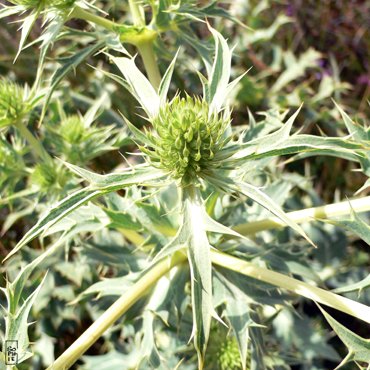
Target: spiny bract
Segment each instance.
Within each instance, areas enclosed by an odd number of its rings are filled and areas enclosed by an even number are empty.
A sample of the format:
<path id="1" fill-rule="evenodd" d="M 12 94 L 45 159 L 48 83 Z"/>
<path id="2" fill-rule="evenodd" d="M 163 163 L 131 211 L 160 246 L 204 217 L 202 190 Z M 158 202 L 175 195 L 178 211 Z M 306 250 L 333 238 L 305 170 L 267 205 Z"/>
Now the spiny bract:
<path id="1" fill-rule="evenodd" d="M 41 10 L 54 7 L 55 8 L 68 8 L 72 6 L 75 0 L 8 0 L 15 5 L 19 5 L 23 6 L 28 9 L 34 8 L 37 9 Z"/>
<path id="2" fill-rule="evenodd" d="M 26 101 L 25 92 L 23 88 L 17 84 L 6 78 L 0 78 L 0 127 L 4 127 L 13 124 L 19 120 L 28 110 L 28 104 Z"/>
<path id="3" fill-rule="evenodd" d="M 148 137 L 152 143 L 152 149 L 142 148 L 145 153 L 148 154 L 153 165 L 170 172 L 173 178 L 185 181 L 191 181 L 200 176 L 202 171 L 215 165 L 214 156 L 226 144 L 227 140 L 224 136 L 225 131 L 229 123 L 229 118 L 215 113 L 209 114 L 209 104 L 200 98 L 187 96 L 183 98 L 176 96 L 173 100 L 162 106 L 157 116 L 153 118 L 152 123 L 155 130 L 147 133 Z"/>

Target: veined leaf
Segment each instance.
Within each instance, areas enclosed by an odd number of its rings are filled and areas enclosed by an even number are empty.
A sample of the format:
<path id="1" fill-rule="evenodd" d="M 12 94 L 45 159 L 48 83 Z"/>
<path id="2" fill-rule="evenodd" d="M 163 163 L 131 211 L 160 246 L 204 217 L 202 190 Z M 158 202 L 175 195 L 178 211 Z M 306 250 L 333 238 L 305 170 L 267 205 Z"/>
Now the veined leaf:
<path id="1" fill-rule="evenodd" d="M 118 58 L 114 57 L 112 59 L 119 69 L 124 76 L 130 87 L 130 91 L 132 94 L 138 101 L 149 117 L 155 117 L 159 111 L 160 105 L 160 98 L 154 88 L 148 80 L 138 68 L 136 67 L 134 59 L 130 59 L 125 57 Z"/>
<path id="2" fill-rule="evenodd" d="M 188 230 L 188 255 L 191 275 L 192 297 L 193 325 L 192 337 L 194 338 L 194 343 L 198 356 L 198 368 L 202 370 L 204 365 L 204 359 L 210 332 L 211 318 L 214 313 L 212 299 L 212 268 L 210 252 L 210 248 L 203 219 L 202 210 L 202 204 L 199 195 L 195 189 L 184 189 L 184 222 L 185 226 Z"/>
<path id="3" fill-rule="evenodd" d="M 171 62 L 164 75 L 161 81 L 159 88 L 160 103 L 161 105 L 165 104 L 166 100 L 167 100 L 167 96 L 171 81 L 174 68 L 179 52 L 180 48 L 176 53 L 175 56 Z"/>
<path id="4" fill-rule="evenodd" d="M 331 316 L 319 305 L 318 306 L 322 313 L 330 325 L 341 340 L 345 344 L 349 351 L 347 355 L 343 360 L 336 368 L 337 370 L 346 364 L 353 361 L 358 361 L 365 362 L 370 366 L 370 339 L 365 339 L 352 332 L 337 321 Z"/>
<path id="5" fill-rule="evenodd" d="M 235 182 L 232 180 L 223 177 L 222 172 L 217 172 L 213 175 L 207 176 L 207 180 L 214 184 L 218 188 L 224 191 L 228 189 L 242 194 L 248 197 L 262 206 L 268 210 L 277 217 L 294 230 L 305 238 L 309 243 L 315 247 L 315 245 L 300 226 L 288 217 L 281 207 L 274 202 L 270 197 L 258 188 L 250 184 L 243 182 Z"/>
<path id="6" fill-rule="evenodd" d="M 105 40 L 100 40 L 90 45 L 68 58 L 64 58 L 60 60 L 62 66 L 56 70 L 51 79 L 51 84 L 47 96 L 46 96 L 44 105 L 40 120 L 41 123 L 44 116 L 48 105 L 52 95 L 54 91 L 59 84 L 62 80 L 70 71 L 74 69 L 87 58 L 102 48 L 105 44 Z"/>
<path id="7" fill-rule="evenodd" d="M 163 172 L 157 170 L 149 171 L 148 168 L 144 168 L 140 171 L 127 171 L 122 174 L 117 174 L 99 175 L 72 165 L 67 165 L 71 168 L 78 174 L 92 183 L 89 187 L 76 191 L 53 206 L 24 236 L 11 252 L 8 255 L 5 260 L 9 258 L 21 248 L 32 240 L 39 236 L 71 212 L 87 202 L 106 193 L 118 190 L 130 185 L 137 184 L 141 184 L 163 177 Z"/>
<path id="8" fill-rule="evenodd" d="M 224 103 L 224 99 L 230 77 L 231 67 L 231 61 L 232 53 L 228 46 L 226 41 L 221 34 L 211 27 L 209 25 L 209 29 L 213 35 L 215 42 L 215 54 L 214 63 L 210 74 L 205 97 L 210 105 L 210 113 L 219 111 Z"/>

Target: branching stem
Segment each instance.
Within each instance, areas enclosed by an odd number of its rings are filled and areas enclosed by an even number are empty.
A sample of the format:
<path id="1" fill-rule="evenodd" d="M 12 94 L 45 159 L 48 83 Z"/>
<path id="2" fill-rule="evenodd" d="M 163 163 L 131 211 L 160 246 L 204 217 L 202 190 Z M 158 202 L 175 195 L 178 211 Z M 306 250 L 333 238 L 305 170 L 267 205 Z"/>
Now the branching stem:
<path id="1" fill-rule="evenodd" d="M 330 219 L 341 216 L 350 215 L 352 210 L 358 213 L 370 211 L 370 196 L 336 203 L 295 211 L 287 213 L 287 216 L 292 220 L 299 224 L 314 221 L 318 219 Z M 243 235 L 249 235 L 254 234 L 260 231 L 286 227 L 286 225 L 282 221 L 275 217 L 267 219 L 238 225 L 232 229 Z"/>
<path id="2" fill-rule="evenodd" d="M 134 26 L 128 26 L 114 22 L 85 10 L 77 6 L 75 7 L 70 15 L 70 18 L 75 18 L 82 19 L 100 26 L 108 30 L 120 34 L 120 42 L 132 44 L 136 46 L 143 60 L 144 65 L 150 81 L 155 88 L 158 89 L 161 79 L 160 72 L 156 60 L 153 48 L 153 43 L 157 36 L 157 32 L 145 26 L 145 20 L 141 6 L 134 0 L 130 0 L 129 3 L 132 15 Z M 123 27 L 126 32 L 119 32 Z"/>
<path id="3" fill-rule="evenodd" d="M 72 345 L 47 369 L 50 370 L 64 370 L 70 368 L 100 336 L 136 302 L 163 276 L 171 270 L 175 266 L 187 260 L 186 253 L 178 252 L 171 258 L 167 258 L 161 261 L 154 266 L 126 292 L 98 318 Z"/>

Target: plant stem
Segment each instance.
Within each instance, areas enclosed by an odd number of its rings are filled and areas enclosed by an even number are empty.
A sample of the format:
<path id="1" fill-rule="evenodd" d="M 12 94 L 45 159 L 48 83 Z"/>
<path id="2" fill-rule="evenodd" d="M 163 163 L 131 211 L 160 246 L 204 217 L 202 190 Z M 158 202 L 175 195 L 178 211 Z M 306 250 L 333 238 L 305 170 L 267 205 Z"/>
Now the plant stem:
<path id="1" fill-rule="evenodd" d="M 129 26 L 117 23 L 102 17 L 89 12 L 77 6 L 76 6 L 70 14 L 69 18 L 75 18 L 84 20 L 95 24 L 103 27 L 108 30 L 119 34 L 120 41 L 124 43 L 128 43 L 136 46 L 139 44 L 147 42 L 156 38 L 157 34 L 154 30 L 149 29 L 144 26 L 143 27 Z"/>
<path id="2" fill-rule="evenodd" d="M 161 77 L 157 62 L 155 56 L 153 46 L 153 41 L 149 40 L 141 43 L 138 43 L 137 46 L 138 49 L 144 64 L 144 66 L 148 75 L 149 80 L 155 89 L 158 90 L 161 81 Z"/>
<path id="3" fill-rule="evenodd" d="M 136 26 L 145 26 L 145 19 L 142 7 L 137 3 L 137 0 L 129 0 L 129 5 L 132 16 L 133 22 Z"/>
<path id="4" fill-rule="evenodd" d="M 75 6 L 70 16 L 70 18 L 76 18 L 85 20 L 101 26 L 111 31 L 115 31 L 118 26 L 120 25 L 116 23 L 100 16 L 98 16 L 83 9 L 78 6 Z"/>
<path id="5" fill-rule="evenodd" d="M 18 130 L 22 136 L 29 144 L 35 156 L 43 160 L 48 163 L 52 163 L 52 159 L 46 151 L 42 145 L 29 130 L 21 121 L 15 122 L 15 126 Z"/>
<path id="6" fill-rule="evenodd" d="M 365 197 L 317 207 L 309 208 L 297 211 L 287 213 L 287 216 L 292 220 L 298 223 L 310 222 L 319 219 L 329 219 L 340 216 L 350 215 L 352 210 L 358 213 L 370 211 L 370 196 Z M 233 228 L 234 230 L 243 235 L 250 235 L 260 231 L 286 227 L 284 223 L 276 217 L 262 220 L 238 225 Z"/>
<path id="7" fill-rule="evenodd" d="M 147 290 L 151 287 L 163 276 L 175 266 L 187 260 L 186 253 L 178 252 L 171 258 L 167 258 L 159 262 L 153 267 L 143 276 L 126 292 L 99 317 L 60 357 L 47 369 L 54 370 L 62 370 L 67 369 L 72 366 L 99 337 L 136 302 L 145 294 Z"/>
<path id="8" fill-rule="evenodd" d="M 213 263 L 239 273 L 265 282 L 293 292 L 297 294 L 341 311 L 366 322 L 370 324 L 370 307 L 360 303 L 325 290 L 303 282 L 274 271 L 259 267 L 251 263 L 218 251 L 212 250 L 211 253 Z"/>
<path id="9" fill-rule="evenodd" d="M 144 64 L 149 79 L 154 88 L 158 89 L 161 81 L 161 77 L 159 69 L 156 60 L 153 47 L 153 40 L 148 40 L 136 44 Z M 145 25 L 145 18 L 142 6 L 138 5 L 137 0 L 129 0 L 129 4 L 133 20 L 135 26 L 144 27 Z"/>

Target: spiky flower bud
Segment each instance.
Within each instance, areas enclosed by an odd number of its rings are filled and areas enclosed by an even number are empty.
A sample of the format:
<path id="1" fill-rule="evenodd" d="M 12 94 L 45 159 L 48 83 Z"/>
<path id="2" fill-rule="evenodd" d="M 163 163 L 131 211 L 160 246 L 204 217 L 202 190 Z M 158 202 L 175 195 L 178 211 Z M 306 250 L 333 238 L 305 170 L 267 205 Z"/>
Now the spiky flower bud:
<path id="1" fill-rule="evenodd" d="M 186 96 L 186 98 L 181 98 L 177 95 L 171 102 L 167 103 L 161 108 L 159 114 L 151 121 L 155 130 L 147 134 L 149 138 L 153 143 L 153 149 L 144 149 L 144 152 L 148 154 L 153 165 L 170 172 L 173 178 L 185 181 L 191 181 L 201 175 L 202 171 L 216 165 L 214 158 L 215 154 L 225 145 L 227 141 L 224 136 L 225 131 L 230 121 L 219 114 L 209 114 L 209 108 L 208 103 L 197 97 Z"/>
<path id="2" fill-rule="evenodd" d="M 20 119 L 27 113 L 30 108 L 29 106 L 24 88 L 6 78 L 0 78 L 0 127 L 4 127 L 13 124 Z"/>
<path id="3" fill-rule="evenodd" d="M 53 187 L 61 189 L 65 184 L 67 179 L 65 170 L 63 168 L 55 166 L 51 164 L 41 163 L 36 165 L 31 175 L 30 179 L 31 183 L 37 185 L 41 191 L 50 191 Z"/>
<path id="4" fill-rule="evenodd" d="M 242 366 L 238 346 L 235 337 L 228 337 L 221 345 L 217 353 L 217 357 L 218 367 L 221 370 L 238 370 L 242 368 Z"/>

